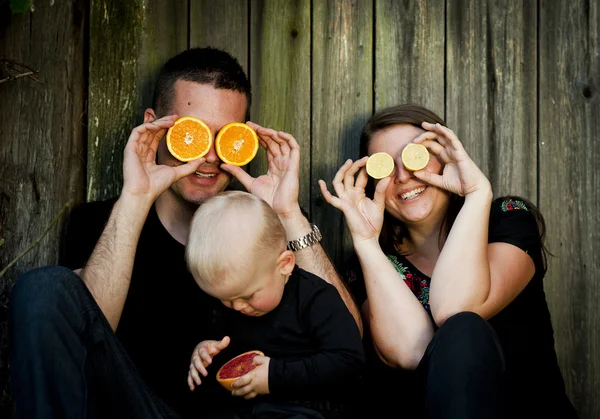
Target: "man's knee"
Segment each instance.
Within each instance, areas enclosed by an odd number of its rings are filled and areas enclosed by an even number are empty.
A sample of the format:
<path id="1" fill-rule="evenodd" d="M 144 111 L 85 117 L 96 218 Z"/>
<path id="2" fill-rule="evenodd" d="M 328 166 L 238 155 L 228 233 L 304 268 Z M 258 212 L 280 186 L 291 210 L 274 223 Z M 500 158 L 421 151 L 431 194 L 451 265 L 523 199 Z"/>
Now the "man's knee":
<path id="1" fill-rule="evenodd" d="M 84 286 L 80 278 L 72 270 L 58 266 L 47 266 L 28 271 L 18 277 L 12 291 L 10 302 L 11 321 L 28 322 L 36 318 L 44 318 L 53 314 L 62 304 L 65 299 L 69 299 L 72 294 Z"/>

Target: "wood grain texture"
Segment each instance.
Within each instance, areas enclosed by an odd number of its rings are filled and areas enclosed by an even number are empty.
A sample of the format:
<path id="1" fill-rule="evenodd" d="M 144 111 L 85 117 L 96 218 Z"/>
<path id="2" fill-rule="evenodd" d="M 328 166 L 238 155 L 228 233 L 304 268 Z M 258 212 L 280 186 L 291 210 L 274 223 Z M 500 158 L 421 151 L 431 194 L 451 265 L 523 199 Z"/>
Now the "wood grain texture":
<path id="1" fill-rule="evenodd" d="M 68 201 L 81 202 L 84 196 L 84 156 L 86 71 L 85 66 L 85 31 L 88 5 L 83 1 L 57 2 L 52 6 L 47 2 L 38 2 L 34 13 L 11 15 L 7 3 L 0 4 L 0 56 L 22 63 L 38 71 L 39 84 L 26 77 L 0 84 L 0 239 L 6 240 L 0 251 L 0 271 L 38 239 Z M 64 217 L 36 247 L 19 260 L 0 280 L 0 417 L 12 418 L 13 409 L 8 370 L 7 313 L 11 289 L 18 275 L 32 268 L 57 263 Z"/>
<path id="2" fill-rule="evenodd" d="M 514 194 L 523 196 L 535 202 L 537 193 L 537 149 L 536 132 L 537 119 L 536 57 L 537 29 L 536 1 L 505 2 L 465 0 L 447 2 L 447 31 L 446 122 L 458 135 L 470 155 L 490 179 L 495 195 Z"/>
<path id="3" fill-rule="evenodd" d="M 394 0 L 377 0 L 375 4 L 376 17 L 375 62 L 375 110 L 403 103 L 416 103 L 431 109 L 443 118 L 445 110 L 444 102 L 445 62 L 445 0 L 430 0 L 405 2 Z"/>
<path id="4" fill-rule="evenodd" d="M 109 198 L 119 194 L 122 183 L 122 163 L 124 147 L 132 129 L 143 122 L 143 109 L 151 107 L 153 85 L 160 68 L 168 58 L 187 48 L 188 9 L 187 0 L 179 0 L 167 2 L 153 2 L 146 0 L 119 1 L 115 0 L 92 0 L 90 8 L 89 100 L 88 169 L 87 199 L 91 201 Z"/>
<path id="5" fill-rule="evenodd" d="M 331 182 L 336 172 L 346 159 L 358 157 L 360 130 L 373 111 L 373 13 L 372 2 L 364 0 L 347 1 L 323 1 L 313 2 L 313 42 L 312 109 L 311 190 L 312 217 L 324 234 L 323 246 L 337 266 L 349 255 L 351 244 L 341 212 L 327 204 L 322 197 L 317 180 L 323 178 L 332 192 Z"/>
<path id="6" fill-rule="evenodd" d="M 248 44 L 248 23 L 249 17 L 248 8 L 249 0 L 191 0 L 190 7 L 190 47 L 204 47 L 209 46 L 226 50 L 237 59 L 247 73 L 249 69 Z"/>
<path id="7" fill-rule="evenodd" d="M 311 65 L 310 58 L 310 0 L 254 0 L 251 4 L 251 80 L 253 88 L 253 102 L 251 110 L 251 120 L 263 126 L 287 132 L 293 135 L 299 143 L 301 151 L 300 182 L 300 194 L 299 201 L 302 208 L 309 212 L 311 143 L 310 130 L 311 89 L 310 78 Z M 266 173 L 267 169 L 266 152 L 261 148 L 255 160 L 248 166 L 248 171 L 255 176 Z"/>
<path id="8" fill-rule="evenodd" d="M 554 324 L 556 347 L 569 394 L 582 419 L 600 418 L 600 401 L 597 396 L 600 392 L 600 291 L 598 255 L 600 251 L 600 193 L 600 145 L 598 138 L 600 131 L 600 5 L 598 1 L 573 1 L 568 3 L 558 2 L 550 4 L 541 1 L 540 18 L 540 204 L 548 226 L 549 249 L 557 256 L 551 259 L 545 285 Z"/>

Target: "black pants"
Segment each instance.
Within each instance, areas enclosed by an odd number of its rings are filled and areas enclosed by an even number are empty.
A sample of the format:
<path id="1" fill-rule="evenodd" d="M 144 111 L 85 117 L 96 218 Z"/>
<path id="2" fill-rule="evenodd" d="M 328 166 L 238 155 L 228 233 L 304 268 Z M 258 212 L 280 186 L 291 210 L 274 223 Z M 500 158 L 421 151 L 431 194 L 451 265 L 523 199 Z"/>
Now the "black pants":
<path id="1" fill-rule="evenodd" d="M 440 419 L 463 418 L 473 418 L 492 419 L 504 417 L 503 373 L 504 369 L 504 359 L 500 343 L 494 330 L 486 321 L 475 313 L 463 312 L 450 317 L 436 332 L 416 370 L 417 383 L 421 390 L 423 404 L 422 417 Z"/>
<path id="2" fill-rule="evenodd" d="M 109 419 L 126 418 L 130 419 L 179 418 L 177 414 L 153 393 L 144 382 L 89 291 L 79 276 L 64 267 L 44 267 L 27 272 L 18 278 L 11 296 L 9 326 L 11 377 L 17 418 L 58 418 L 73 419 L 96 418 Z M 233 411 L 206 415 L 199 403 L 197 418 L 212 419 L 324 419 L 319 413 L 305 407 L 287 404 L 253 403 L 252 407 L 242 412 Z"/>
<path id="3" fill-rule="evenodd" d="M 496 333 L 486 321 L 475 313 L 463 312 L 450 317 L 436 332 L 416 370 L 402 370 L 389 367 L 380 361 L 369 339 L 366 343 L 367 367 L 361 392 L 363 396 L 359 403 L 359 412 L 357 418 L 370 418 L 389 417 L 405 419 L 491 419 L 502 418 L 504 401 L 503 390 L 504 379 L 503 375 L 504 365 L 503 355 Z"/>
<path id="4" fill-rule="evenodd" d="M 79 277 L 70 270 L 59 267 L 44 267 L 27 272 L 17 280 L 11 297 L 9 326 L 11 378 L 17 418 L 146 418 L 179 418 L 174 412 L 152 393 L 142 379 L 93 298 Z M 462 313 L 452 317 L 438 330 L 416 372 L 423 390 L 424 399 L 415 401 L 428 418 L 499 418 L 502 359 L 494 332 L 484 320 L 472 313 Z M 308 416 L 299 411 L 286 412 L 283 406 L 262 406 L 255 411 L 255 417 L 299 418 Z M 392 417 L 406 417 L 406 406 L 395 404 Z M 365 418 L 376 417 L 371 412 L 367 412 Z M 202 417 L 202 405 L 198 409 L 198 417 Z"/>
<path id="5" fill-rule="evenodd" d="M 176 414 L 152 394 L 137 372 L 135 367 L 81 278 L 70 270 L 60 267 L 44 267 L 29 272 L 18 278 L 11 296 L 9 326 L 11 378 L 17 418 L 64 418 L 68 419 L 99 418 L 177 418 Z"/>

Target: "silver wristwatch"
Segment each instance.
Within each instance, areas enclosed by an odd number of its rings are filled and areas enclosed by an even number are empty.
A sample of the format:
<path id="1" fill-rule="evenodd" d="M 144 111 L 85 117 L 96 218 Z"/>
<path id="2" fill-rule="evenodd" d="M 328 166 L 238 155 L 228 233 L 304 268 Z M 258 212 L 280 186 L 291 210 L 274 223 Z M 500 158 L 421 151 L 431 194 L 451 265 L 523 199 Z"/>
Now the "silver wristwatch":
<path id="1" fill-rule="evenodd" d="M 298 239 L 289 241 L 287 245 L 288 250 L 297 251 L 311 246 L 321 241 L 322 239 L 322 235 L 320 231 L 316 225 L 312 223 L 312 231 L 304 236 Z"/>

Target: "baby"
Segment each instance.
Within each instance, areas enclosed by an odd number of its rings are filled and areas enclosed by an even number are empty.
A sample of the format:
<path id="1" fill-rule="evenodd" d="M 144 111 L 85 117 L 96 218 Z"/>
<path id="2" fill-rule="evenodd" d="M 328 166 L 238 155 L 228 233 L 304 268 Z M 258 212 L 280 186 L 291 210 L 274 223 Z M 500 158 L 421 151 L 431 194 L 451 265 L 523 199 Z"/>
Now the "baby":
<path id="1" fill-rule="evenodd" d="M 266 355 L 255 357 L 256 368 L 234 382 L 232 394 L 248 400 L 260 397 L 242 405 L 251 415 L 268 416 L 270 411 L 287 412 L 288 416 L 313 418 L 345 417 L 343 411 L 348 409 L 349 391 L 356 385 L 364 364 L 364 354 L 359 330 L 334 286 L 297 266 L 294 252 L 287 249 L 285 229 L 275 212 L 266 202 L 251 194 L 239 191 L 226 191 L 204 202 L 194 215 L 186 248 L 186 258 L 188 267 L 200 288 L 232 309 L 230 320 L 223 325 L 223 338 L 219 340 L 206 340 L 199 343 L 193 352 L 188 377 L 188 385 L 192 391 L 208 374 L 207 367 L 214 362 L 213 369 L 218 367 L 214 357 L 223 351 L 219 361 L 221 365 L 234 356 L 250 350 L 260 350 Z"/>

